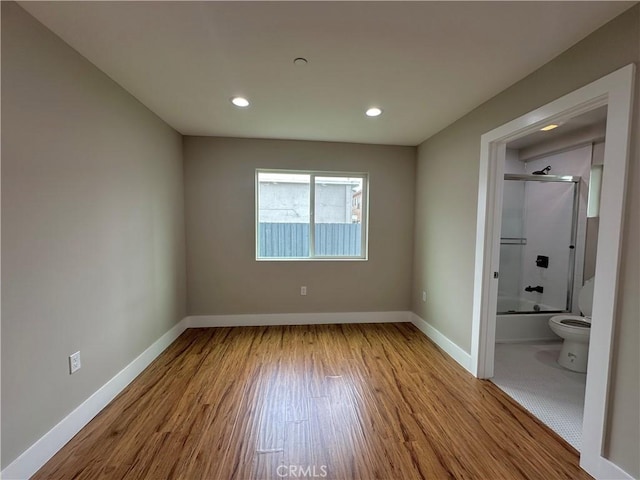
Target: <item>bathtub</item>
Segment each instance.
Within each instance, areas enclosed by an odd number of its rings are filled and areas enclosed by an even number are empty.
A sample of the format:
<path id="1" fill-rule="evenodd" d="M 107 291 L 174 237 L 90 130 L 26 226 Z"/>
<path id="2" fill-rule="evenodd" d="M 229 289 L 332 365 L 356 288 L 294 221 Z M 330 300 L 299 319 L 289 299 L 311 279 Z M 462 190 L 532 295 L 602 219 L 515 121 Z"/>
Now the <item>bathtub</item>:
<path id="1" fill-rule="evenodd" d="M 516 297 L 498 296 L 496 323 L 496 343 L 511 343 L 529 341 L 561 340 L 558 336 L 554 334 L 548 325 L 548 321 L 553 316 L 562 313 L 549 305 L 537 304 L 536 302 Z"/>

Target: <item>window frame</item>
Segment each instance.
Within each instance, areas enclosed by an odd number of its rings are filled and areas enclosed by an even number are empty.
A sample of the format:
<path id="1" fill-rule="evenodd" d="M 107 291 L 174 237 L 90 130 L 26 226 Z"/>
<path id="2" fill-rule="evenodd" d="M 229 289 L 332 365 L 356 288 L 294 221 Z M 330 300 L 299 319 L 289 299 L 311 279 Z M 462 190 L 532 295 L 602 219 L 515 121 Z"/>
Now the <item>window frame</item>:
<path id="1" fill-rule="evenodd" d="M 255 257 L 256 261 L 274 261 L 278 262 L 289 261 L 368 261 L 369 195 L 369 172 L 361 172 L 329 171 L 257 168 L 255 172 L 255 183 L 254 204 L 255 218 L 254 231 Z M 309 231 L 309 257 L 259 257 L 259 207 L 259 175 L 262 173 L 298 174 L 310 176 L 309 192 L 310 208 Z M 362 178 L 361 223 L 361 256 L 315 256 L 315 181 L 316 177 L 339 177 Z"/>

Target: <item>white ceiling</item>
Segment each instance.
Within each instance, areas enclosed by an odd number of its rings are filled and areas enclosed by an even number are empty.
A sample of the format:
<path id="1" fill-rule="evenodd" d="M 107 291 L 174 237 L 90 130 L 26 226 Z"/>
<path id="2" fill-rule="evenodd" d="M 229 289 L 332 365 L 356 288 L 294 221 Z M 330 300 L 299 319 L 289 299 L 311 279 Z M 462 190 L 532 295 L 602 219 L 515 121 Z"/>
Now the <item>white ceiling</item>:
<path id="1" fill-rule="evenodd" d="M 628 2 L 397 2 L 19 2 L 23 7 L 182 134 L 337 141 L 385 144 L 416 145 L 533 71 L 632 5 Z M 229 97 L 244 94 L 253 104 L 242 111 L 230 104 Z M 374 104 L 385 110 L 381 118 L 365 118 L 363 111 Z M 293 66 L 293 58 L 303 56 L 310 61 L 305 67 Z"/>

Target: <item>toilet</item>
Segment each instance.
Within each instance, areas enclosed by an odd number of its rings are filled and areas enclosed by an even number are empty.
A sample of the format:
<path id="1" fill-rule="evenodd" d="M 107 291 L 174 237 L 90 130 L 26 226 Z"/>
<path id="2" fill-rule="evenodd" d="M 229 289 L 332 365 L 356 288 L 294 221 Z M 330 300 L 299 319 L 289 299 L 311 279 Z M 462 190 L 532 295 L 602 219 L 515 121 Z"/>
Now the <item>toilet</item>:
<path id="1" fill-rule="evenodd" d="M 588 350 L 589 344 L 591 321 L 594 286 L 594 280 L 593 278 L 586 281 L 580 291 L 578 299 L 578 305 L 581 312 L 584 316 L 568 315 L 559 315 L 551 317 L 549 321 L 549 326 L 553 332 L 564 339 L 563 345 L 557 361 L 563 367 L 576 372 L 586 373 L 587 369 Z"/>

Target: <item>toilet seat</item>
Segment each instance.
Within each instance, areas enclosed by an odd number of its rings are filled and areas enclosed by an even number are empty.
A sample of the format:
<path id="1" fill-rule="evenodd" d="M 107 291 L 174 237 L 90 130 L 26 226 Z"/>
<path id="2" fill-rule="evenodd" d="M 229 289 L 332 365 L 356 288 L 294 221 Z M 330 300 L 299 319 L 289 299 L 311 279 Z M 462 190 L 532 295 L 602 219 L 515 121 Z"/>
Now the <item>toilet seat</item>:
<path id="1" fill-rule="evenodd" d="M 559 326 L 563 328 L 572 330 L 577 331 L 581 331 L 585 330 L 590 329 L 591 325 L 591 320 L 589 317 L 585 317 L 574 315 L 559 315 L 551 318 L 550 321 Z"/>
<path id="2" fill-rule="evenodd" d="M 573 315 L 559 315 L 551 317 L 549 321 L 550 326 L 552 323 L 559 327 L 568 331 L 578 332 L 581 331 L 589 331 L 591 324 L 591 320 L 594 286 L 594 280 L 593 278 L 586 281 L 584 285 L 581 289 L 578 298 L 578 306 L 581 312 L 585 316 Z"/>
<path id="3" fill-rule="evenodd" d="M 575 327 L 590 328 L 590 323 L 589 323 L 584 320 L 566 319 L 560 322 L 561 324 L 570 326 Z"/>

